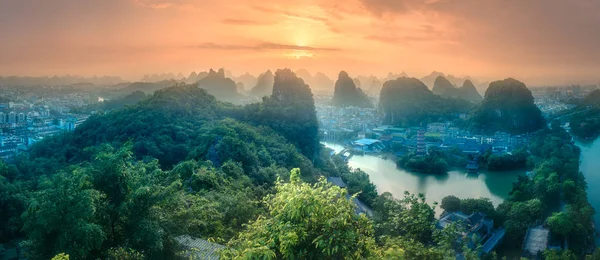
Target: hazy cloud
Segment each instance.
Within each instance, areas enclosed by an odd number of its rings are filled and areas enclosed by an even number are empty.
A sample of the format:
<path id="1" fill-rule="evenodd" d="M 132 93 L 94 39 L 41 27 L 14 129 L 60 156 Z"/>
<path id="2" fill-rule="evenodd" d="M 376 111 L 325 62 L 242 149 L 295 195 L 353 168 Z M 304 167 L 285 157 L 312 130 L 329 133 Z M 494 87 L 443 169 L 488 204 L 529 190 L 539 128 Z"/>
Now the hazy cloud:
<path id="1" fill-rule="evenodd" d="M 230 19 L 225 19 L 221 20 L 221 23 L 225 24 L 234 25 L 243 25 L 241 26 L 250 25 L 265 25 L 272 24 L 271 22 L 259 21 L 255 20 L 241 19 L 228 18 Z"/>
<path id="2" fill-rule="evenodd" d="M 267 50 L 295 50 L 318 51 L 339 51 L 342 49 L 334 48 L 317 47 L 307 46 L 303 46 L 282 44 L 272 43 L 267 42 L 254 45 L 245 45 L 225 44 L 205 43 L 195 46 L 191 46 L 192 48 L 205 49 L 235 50 L 254 50 L 258 51 Z"/>
<path id="3" fill-rule="evenodd" d="M 150 8 L 155 9 L 162 9 L 174 7 L 185 8 L 189 8 L 194 6 L 195 1 L 189 0 L 129 0 L 131 1 L 138 6 Z"/>

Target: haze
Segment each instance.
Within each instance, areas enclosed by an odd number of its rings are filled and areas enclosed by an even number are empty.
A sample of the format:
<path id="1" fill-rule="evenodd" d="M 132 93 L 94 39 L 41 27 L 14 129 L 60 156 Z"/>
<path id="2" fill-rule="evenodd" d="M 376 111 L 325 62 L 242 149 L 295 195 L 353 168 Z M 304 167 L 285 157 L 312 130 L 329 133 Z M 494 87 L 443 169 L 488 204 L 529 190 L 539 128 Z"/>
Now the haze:
<path id="1" fill-rule="evenodd" d="M 434 70 L 456 75 L 468 75 L 490 79 L 515 77 L 532 84 L 595 83 L 600 82 L 600 51 L 597 46 L 600 41 L 600 1 L 592 0 L 546 1 L 542 0 L 283 0 L 268 1 L 230 0 L 208 1 L 196 0 L 1 0 L 0 5 L 0 69 L 2 75 L 40 76 L 57 74 L 114 75 L 136 80 L 146 73 L 175 72 L 187 73 L 210 68 L 224 67 L 236 74 L 247 72 L 257 75 L 269 68 L 307 69 L 312 72 L 321 71 L 331 76 L 344 69 L 352 74 L 383 76 L 389 72 L 406 72 L 412 76 L 422 76 Z"/>

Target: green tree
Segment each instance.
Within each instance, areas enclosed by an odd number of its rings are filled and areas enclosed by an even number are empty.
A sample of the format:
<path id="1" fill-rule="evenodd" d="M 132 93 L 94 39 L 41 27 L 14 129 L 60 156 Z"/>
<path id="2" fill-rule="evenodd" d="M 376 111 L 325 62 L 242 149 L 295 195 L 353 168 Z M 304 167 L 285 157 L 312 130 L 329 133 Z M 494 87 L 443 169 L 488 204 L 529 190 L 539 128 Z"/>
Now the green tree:
<path id="1" fill-rule="evenodd" d="M 403 200 L 397 200 L 390 196 L 383 196 L 377 204 L 376 210 L 380 216 L 376 224 L 376 233 L 379 237 L 380 235 L 396 237 L 401 236 L 409 240 L 414 240 L 423 243 L 427 243 L 431 242 L 434 228 L 435 218 L 435 205 L 432 207 L 425 202 L 425 198 L 423 194 L 416 195 L 405 192 Z"/>
<path id="2" fill-rule="evenodd" d="M 543 256 L 545 260 L 574 260 L 579 259 L 572 251 L 568 250 L 558 250 L 548 249 L 543 252 Z"/>
<path id="3" fill-rule="evenodd" d="M 26 247 L 29 259 L 47 259 L 60 252 L 64 252 L 78 259 L 84 259 L 92 252 L 99 249 L 107 237 L 101 225 L 97 224 L 96 220 L 100 217 L 100 211 L 103 206 L 103 194 L 97 190 L 93 189 L 90 178 L 77 166 L 69 170 L 58 174 L 43 183 L 40 191 L 36 192 L 23 216 L 24 222 L 24 230 L 27 235 Z"/>
<path id="4" fill-rule="evenodd" d="M 559 235 L 564 236 L 565 236 L 569 235 L 572 231 L 574 227 L 574 224 L 566 212 L 560 212 L 556 213 L 555 211 L 546 221 L 547 224 L 551 231 L 552 232 Z"/>
<path id="5" fill-rule="evenodd" d="M 341 188 L 332 186 L 323 180 L 313 185 L 301 182 L 299 169 L 292 169 L 290 183 L 279 182 L 276 186 L 277 194 L 265 198 L 269 212 L 265 217 L 260 217 L 249 225 L 247 229 L 228 244 L 232 249 L 223 253 L 223 258 L 242 259 L 354 259 L 361 259 L 369 256 L 373 253 L 374 247 L 373 231 L 369 220 L 363 215 L 356 215 L 351 201 L 346 198 L 346 191 Z"/>
<path id="6" fill-rule="evenodd" d="M 54 256 L 51 260 L 68 260 L 70 259 L 69 255 L 64 253 L 60 253 L 60 254 Z"/>
<path id="7" fill-rule="evenodd" d="M 460 210 L 461 208 L 461 201 L 458 197 L 450 195 L 443 198 L 441 203 L 440 207 L 446 211 L 450 212 L 454 212 Z"/>

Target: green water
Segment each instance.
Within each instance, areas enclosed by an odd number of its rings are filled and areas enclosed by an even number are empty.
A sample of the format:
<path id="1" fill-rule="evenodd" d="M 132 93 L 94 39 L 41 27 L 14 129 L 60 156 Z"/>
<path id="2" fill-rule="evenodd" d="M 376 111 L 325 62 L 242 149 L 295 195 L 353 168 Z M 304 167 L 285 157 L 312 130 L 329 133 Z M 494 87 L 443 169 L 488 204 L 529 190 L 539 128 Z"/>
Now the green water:
<path id="1" fill-rule="evenodd" d="M 524 171 L 495 172 L 482 173 L 477 176 L 468 175 L 465 171 L 452 171 L 445 175 L 430 175 L 408 172 L 404 170 L 397 168 L 395 162 L 371 155 L 366 155 L 362 156 L 353 156 L 348 163 L 352 168 L 359 168 L 369 174 L 371 180 L 377 187 L 379 193 L 388 192 L 392 193 L 396 198 L 402 198 L 404 191 L 408 191 L 412 193 L 424 193 L 429 203 L 440 202 L 445 196 L 452 195 L 462 198 L 489 198 L 496 207 L 499 204 L 505 199 L 512 188 L 512 184 L 520 174 L 524 174 Z M 322 143 L 327 147 L 339 151 L 344 148 L 340 145 L 328 143 Z"/>
<path id="2" fill-rule="evenodd" d="M 596 209 L 597 213 L 600 209 L 600 138 L 592 142 L 583 142 L 577 141 L 576 143 L 581 149 L 581 159 L 580 169 L 586 180 L 588 188 L 588 199 L 591 205 Z M 600 233 L 600 214 L 596 213 L 595 217 L 596 229 L 597 233 Z M 597 237 L 596 241 L 598 243 L 600 239 Z"/>

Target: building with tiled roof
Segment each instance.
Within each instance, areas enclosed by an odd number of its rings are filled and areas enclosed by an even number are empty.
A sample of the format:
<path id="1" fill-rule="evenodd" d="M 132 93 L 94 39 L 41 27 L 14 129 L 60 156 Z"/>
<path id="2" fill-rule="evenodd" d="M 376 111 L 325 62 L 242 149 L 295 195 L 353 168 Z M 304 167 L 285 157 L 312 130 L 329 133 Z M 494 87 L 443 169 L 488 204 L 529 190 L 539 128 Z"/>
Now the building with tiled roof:
<path id="1" fill-rule="evenodd" d="M 183 250 L 183 256 L 190 259 L 213 260 L 218 260 L 220 257 L 220 251 L 226 248 L 225 246 L 187 235 L 183 235 L 175 238 L 176 241 L 182 246 Z"/>

